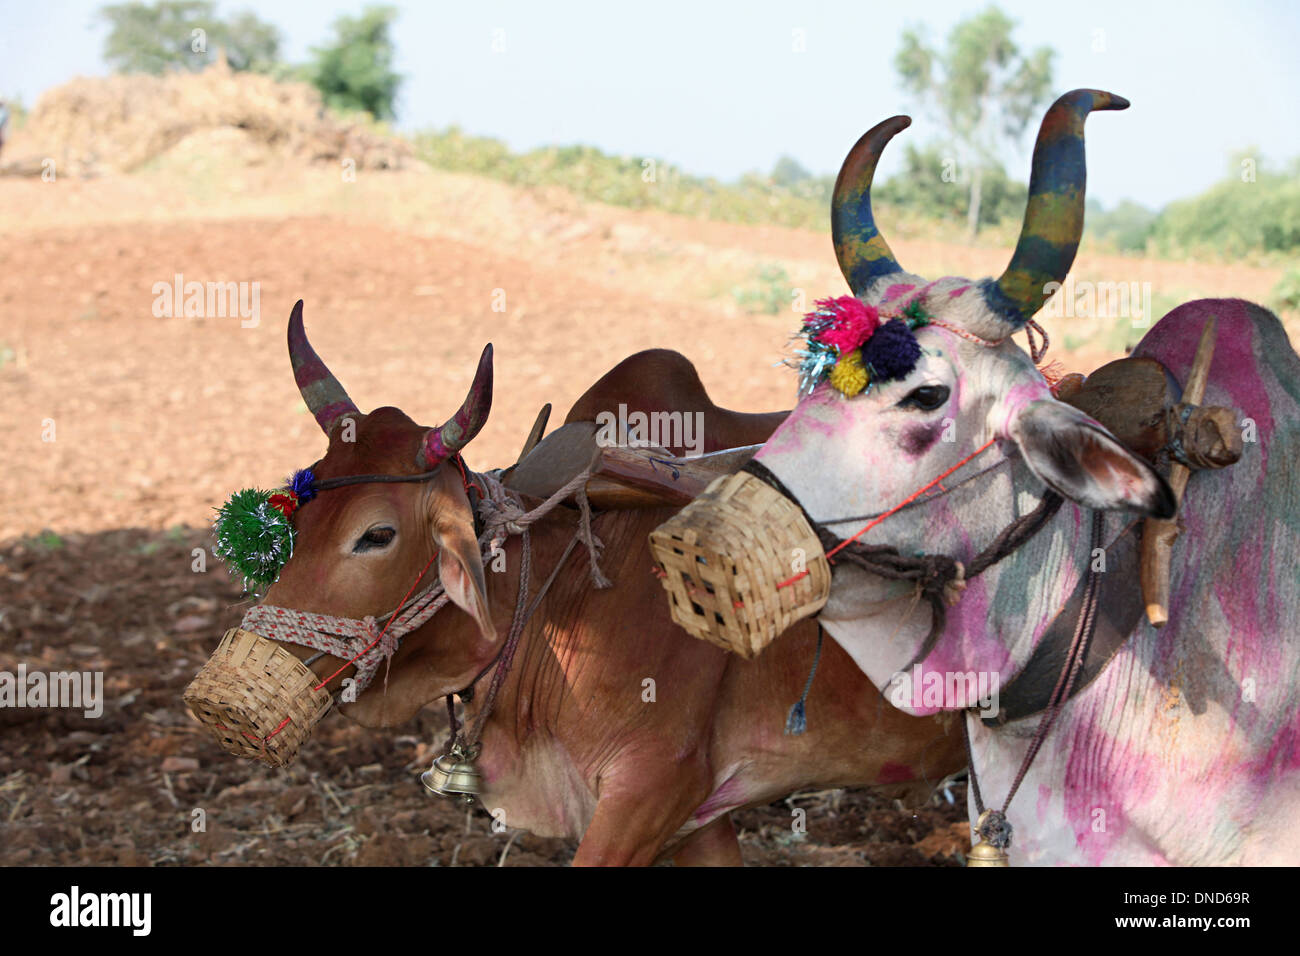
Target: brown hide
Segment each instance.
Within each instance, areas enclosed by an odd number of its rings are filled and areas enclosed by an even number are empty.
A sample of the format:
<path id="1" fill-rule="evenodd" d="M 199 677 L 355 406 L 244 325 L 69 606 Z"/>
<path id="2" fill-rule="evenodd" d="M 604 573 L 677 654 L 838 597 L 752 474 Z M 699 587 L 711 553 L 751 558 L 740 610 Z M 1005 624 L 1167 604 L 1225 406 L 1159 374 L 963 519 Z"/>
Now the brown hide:
<path id="1" fill-rule="evenodd" d="M 617 413 L 619 403 L 628 404 L 629 411 L 703 413 L 705 453 L 764 442 L 789 412 L 744 413 L 718 407 L 710 399 L 692 363 L 680 353 L 665 349 L 652 349 L 633 354 L 605 374 L 578 399 L 565 418 L 565 423 L 595 421 L 601 412 Z M 668 450 L 679 456 L 689 449 L 669 446 Z"/>
<path id="2" fill-rule="evenodd" d="M 934 783 L 965 764 L 959 725 L 944 718 L 909 718 L 888 703 L 837 644 L 827 638 L 807 706 L 808 731 L 799 737 L 783 734 L 786 713 L 801 693 L 816 651 L 816 624 L 801 623 L 751 663 L 697 640 L 672 625 L 645 543 L 646 534 L 674 512 L 666 509 L 605 514 L 596 520 L 595 532 L 606 544 L 602 566 L 616 587 L 594 590 L 588 580 L 586 555 L 578 548 L 530 623 L 485 729 L 479 766 L 485 777 L 484 807 L 505 809 L 507 824 L 549 835 L 582 838 L 576 863 L 650 863 L 689 835 L 682 827 L 702 825 L 737 807 L 768 802 L 800 788 L 892 784 L 913 800 L 925 799 Z M 463 686 L 495 653 L 488 647 L 467 667 L 462 649 L 481 645 L 471 619 L 450 608 L 410 637 L 394 660 L 386 693 L 379 682 L 343 712 L 369 726 L 390 726 L 410 718 L 419 707 Z M 551 571 L 573 532 L 576 519 L 566 514 L 533 526 L 533 588 Z M 520 543 L 517 537 L 506 547 L 506 571 L 487 574 L 492 618 L 508 621 L 517 595 Z M 490 675 L 483 679 L 465 713 L 470 721 L 478 713 Z M 646 680 L 653 681 L 654 701 L 646 700 Z"/>
<path id="3" fill-rule="evenodd" d="M 798 737 L 782 733 L 787 711 L 798 698 L 813 661 L 816 625 L 798 627 L 751 664 L 690 637 L 671 623 L 645 540 L 673 509 L 608 512 L 597 517 L 594 530 L 605 546 L 600 563 L 615 587 L 600 591 L 591 587 L 585 548 L 576 547 L 528 626 L 484 731 L 479 765 L 485 777 L 484 806 L 505 811 L 507 826 L 582 839 L 575 864 L 649 864 L 669 853 L 689 862 L 735 863 L 740 856 L 727 814 L 736 807 L 771 801 L 801 787 L 877 784 L 903 786 L 916 798 L 965 762 L 959 724 L 939 718 L 910 718 L 890 706 L 838 646 L 827 640 L 808 704 L 808 732 Z M 438 548 L 458 547 L 468 589 L 479 575 L 463 544 L 473 520 L 459 472 L 449 462 L 433 480 L 421 483 L 360 484 L 327 491 L 295 514 L 298 537 L 294 555 L 265 599 L 268 604 L 358 618 L 394 607 Z M 522 539 L 513 536 L 486 570 L 486 607 L 467 595 L 404 639 L 385 672 L 343 713 L 367 726 L 392 726 L 410 719 L 419 708 L 462 689 L 493 663 L 517 604 Z M 315 468 L 318 478 L 367 473 L 412 474 L 424 430 L 397 409 L 383 408 L 357 419 L 355 443 L 332 436 L 328 454 Z M 712 407 L 691 370 L 683 402 L 652 387 L 654 402 L 625 402 L 642 411 L 667 401 L 672 411 L 704 410 L 716 427 L 712 441 L 762 442 L 781 416 L 740 416 Z M 536 593 L 573 536 L 578 516 L 563 507 L 532 527 L 532 594 Z M 674 372 L 674 387 L 684 387 L 679 355 L 651 351 L 618 366 Z M 621 397 L 599 384 L 584 397 L 587 412 Z M 369 531 L 381 525 L 396 529 L 389 545 L 363 549 Z M 465 713 L 471 721 L 482 706 L 492 671 L 487 671 Z M 326 655 L 311 666 L 323 678 L 342 663 Z M 328 685 L 332 692 L 353 672 L 349 667 Z M 494 622 L 496 640 L 478 633 L 487 621 Z M 300 660 L 313 652 L 291 645 Z M 585 414 L 582 401 L 569 416 Z"/>

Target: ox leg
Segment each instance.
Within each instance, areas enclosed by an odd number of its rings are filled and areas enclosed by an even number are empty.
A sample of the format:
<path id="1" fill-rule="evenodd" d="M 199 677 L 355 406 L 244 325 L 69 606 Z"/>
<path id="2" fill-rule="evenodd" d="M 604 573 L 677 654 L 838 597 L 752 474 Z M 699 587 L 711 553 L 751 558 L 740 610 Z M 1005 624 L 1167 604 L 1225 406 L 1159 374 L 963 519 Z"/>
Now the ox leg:
<path id="1" fill-rule="evenodd" d="M 644 764 L 631 766 L 624 777 L 631 785 L 623 787 L 618 777 L 602 780 L 595 811 L 572 862 L 572 866 L 651 866 L 659 859 L 665 845 L 689 819 L 691 813 L 707 798 L 709 790 L 707 772 L 685 760 L 681 765 L 664 768 L 663 772 L 648 772 Z"/>
<path id="2" fill-rule="evenodd" d="M 673 856 L 674 865 L 681 866 L 739 867 L 744 865 L 730 812 L 725 813 L 712 822 L 689 836 Z"/>

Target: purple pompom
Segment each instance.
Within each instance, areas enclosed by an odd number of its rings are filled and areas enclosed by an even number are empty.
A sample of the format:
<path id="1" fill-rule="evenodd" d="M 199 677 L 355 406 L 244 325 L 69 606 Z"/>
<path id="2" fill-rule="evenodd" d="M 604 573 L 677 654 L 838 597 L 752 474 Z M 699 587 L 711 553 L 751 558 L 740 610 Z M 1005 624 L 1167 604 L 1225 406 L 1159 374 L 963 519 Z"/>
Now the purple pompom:
<path id="1" fill-rule="evenodd" d="M 888 381 L 903 378 L 913 371 L 921 353 L 921 348 L 912 331 L 903 320 L 895 318 L 880 326 L 862 348 L 864 364 L 871 367 L 873 380 Z"/>
<path id="2" fill-rule="evenodd" d="M 307 503 L 317 495 L 313 486 L 315 479 L 314 473 L 309 469 L 300 469 L 293 474 L 288 482 L 288 489 L 297 496 L 299 505 Z"/>

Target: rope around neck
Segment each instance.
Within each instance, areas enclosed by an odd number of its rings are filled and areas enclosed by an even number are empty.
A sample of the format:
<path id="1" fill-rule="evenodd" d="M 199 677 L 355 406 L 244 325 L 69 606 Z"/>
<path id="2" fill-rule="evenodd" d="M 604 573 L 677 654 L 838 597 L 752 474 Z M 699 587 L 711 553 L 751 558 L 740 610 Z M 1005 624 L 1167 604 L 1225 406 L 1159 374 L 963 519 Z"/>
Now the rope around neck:
<path id="1" fill-rule="evenodd" d="M 1049 489 L 1034 509 L 1018 517 L 1005 527 L 989 545 L 975 556 L 966 566 L 947 555 L 923 553 L 915 556 L 901 555 L 895 547 L 884 545 L 867 545 L 850 539 L 834 544 L 839 539 L 822 525 L 816 528 L 822 546 L 844 551 L 841 559 L 874 575 L 890 580 L 914 582 L 933 610 L 928 634 L 911 661 L 901 670 L 907 671 L 926 658 L 933 650 L 945 626 L 947 608 L 956 602 L 968 582 L 1013 553 L 1037 533 L 1056 513 L 1064 499 Z"/>
<path id="2" fill-rule="evenodd" d="M 1101 573 L 1097 564 L 1090 565 L 1083 601 L 1061 673 L 1050 697 L 1046 714 L 1041 720 L 1006 798 L 1000 810 L 985 810 L 972 753 L 969 723 L 964 714 L 963 720 L 971 793 L 977 812 L 976 831 L 982 840 L 1000 849 L 1009 847 L 1012 836 L 1012 828 L 1005 814 L 1064 704 L 1068 699 L 1081 667 L 1096 625 Z M 1104 514 L 1094 510 L 1092 525 L 1092 554 L 1100 548 L 1104 530 Z"/>

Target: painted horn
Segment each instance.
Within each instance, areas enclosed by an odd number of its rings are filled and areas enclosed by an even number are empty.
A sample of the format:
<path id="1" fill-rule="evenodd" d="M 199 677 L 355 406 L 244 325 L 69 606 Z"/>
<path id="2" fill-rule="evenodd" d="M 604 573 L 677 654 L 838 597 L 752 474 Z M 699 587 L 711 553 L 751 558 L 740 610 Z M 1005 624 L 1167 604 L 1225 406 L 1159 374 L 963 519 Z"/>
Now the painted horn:
<path id="1" fill-rule="evenodd" d="M 875 224 L 870 199 L 870 192 L 877 163 L 884 147 L 892 137 L 912 123 L 910 117 L 899 115 L 881 122 L 862 136 L 848 154 L 837 177 L 832 198 L 832 232 L 836 255 L 841 270 L 855 295 L 861 295 L 880 276 L 903 271 Z"/>
<path id="2" fill-rule="evenodd" d="M 1062 95 L 1046 112 L 1034 148 L 1027 206 L 1021 233 L 1009 266 L 998 280 L 981 283 L 986 304 L 1016 331 L 1025 325 L 1050 297 L 1045 290 L 1049 283 L 1062 283 L 1073 263 L 1082 233 L 1084 218 L 1086 174 L 1084 124 L 1089 112 L 1096 110 L 1123 110 L 1131 104 L 1124 98 L 1105 91 L 1078 89 Z"/>
<path id="3" fill-rule="evenodd" d="M 298 300 L 292 311 L 288 327 L 288 348 L 296 382 L 306 404 L 327 436 L 340 418 L 346 414 L 360 414 L 356 406 L 310 345 L 305 333 L 302 315 L 304 301 Z"/>
<path id="4" fill-rule="evenodd" d="M 431 470 L 445 460 L 458 452 L 476 436 L 486 422 L 491 408 L 493 382 L 492 347 L 490 342 L 484 349 L 480 358 L 474 380 L 462 405 L 452 418 L 441 426 L 429 429 L 426 433 L 417 456 L 417 465 L 423 470 Z"/>

